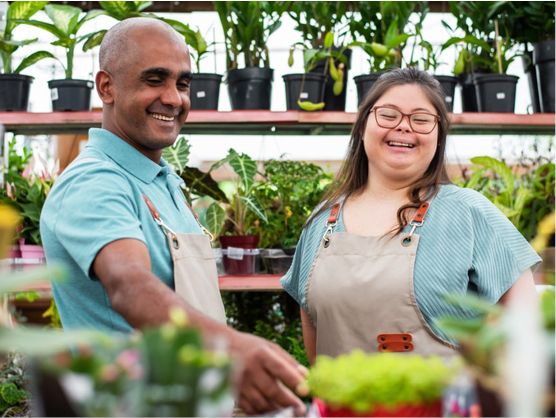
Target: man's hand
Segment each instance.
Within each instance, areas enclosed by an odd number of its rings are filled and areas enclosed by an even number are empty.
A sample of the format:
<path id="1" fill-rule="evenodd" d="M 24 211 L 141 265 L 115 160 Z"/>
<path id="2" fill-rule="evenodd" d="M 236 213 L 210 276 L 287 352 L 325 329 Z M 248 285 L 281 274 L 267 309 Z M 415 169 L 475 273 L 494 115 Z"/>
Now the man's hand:
<path id="1" fill-rule="evenodd" d="M 246 414 L 258 414 L 290 406 L 295 408 L 295 416 L 301 416 L 305 414 L 305 405 L 294 393 L 301 396 L 308 395 L 303 383 L 307 374 L 307 370 L 296 362 L 293 358 L 277 345 L 258 337 L 238 332 L 231 337 L 231 354 L 238 363 L 240 369 L 238 386 L 238 405 Z"/>

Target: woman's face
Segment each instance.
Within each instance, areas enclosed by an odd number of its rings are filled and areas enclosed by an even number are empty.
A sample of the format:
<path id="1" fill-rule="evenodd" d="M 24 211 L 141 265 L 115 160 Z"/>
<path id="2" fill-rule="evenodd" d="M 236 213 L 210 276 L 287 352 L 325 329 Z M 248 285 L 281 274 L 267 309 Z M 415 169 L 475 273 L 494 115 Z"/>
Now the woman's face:
<path id="1" fill-rule="evenodd" d="M 438 124 L 434 118 L 425 114 L 438 115 L 436 110 L 420 86 L 413 84 L 406 84 L 392 87 L 385 92 L 375 104 L 369 114 L 363 137 L 364 146 L 369 163 L 369 175 L 378 178 L 383 178 L 384 180 L 409 184 L 421 177 L 429 166 L 436 152 L 438 133 Z M 391 128 L 378 126 L 389 126 L 395 123 L 396 119 L 399 115 L 396 111 L 408 114 L 416 113 L 421 114 L 413 116 L 412 127 L 407 116 L 403 116 L 398 126 Z M 426 131 L 433 123 L 435 126 L 430 133 L 417 133 L 413 128 L 419 131 Z"/>

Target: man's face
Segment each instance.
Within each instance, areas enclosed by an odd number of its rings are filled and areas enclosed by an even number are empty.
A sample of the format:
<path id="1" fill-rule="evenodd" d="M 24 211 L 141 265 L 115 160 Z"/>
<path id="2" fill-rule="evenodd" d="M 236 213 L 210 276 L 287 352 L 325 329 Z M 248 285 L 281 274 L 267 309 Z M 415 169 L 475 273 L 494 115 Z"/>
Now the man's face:
<path id="1" fill-rule="evenodd" d="M 143 153 L 156 161 L 162 149 L 174 143 L 187 117 L 190 107 L 189 91 L 191 72 L 189 53 L 184 42 L 171 36 L 159 28 L 155 27 L 150 30 L 135 31 L 129 44 L 131 48 L 122 52 L 122 58 L 113 75 L 113 100 L 111 112 L 109 112 L 109 129 Z"/>

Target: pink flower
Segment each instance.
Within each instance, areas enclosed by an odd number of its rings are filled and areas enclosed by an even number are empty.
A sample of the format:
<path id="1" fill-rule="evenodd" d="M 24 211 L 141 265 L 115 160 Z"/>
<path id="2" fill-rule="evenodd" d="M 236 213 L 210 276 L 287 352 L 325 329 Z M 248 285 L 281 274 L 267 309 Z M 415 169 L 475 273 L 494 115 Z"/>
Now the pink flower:
<path id="1" fill-rule="evenodd" d="M 113 364 L 109 364 L 107 365 L 102 366 L 100 373 L 100 378 L 103 382 L 108 383 L 114 382 L 119 376 L 119 372 L 117 367 Z"/>
<path id="2" fill-rule="evenodd" d="M 11 200 L 15 200 L 15 185 L 14 185 L 10 183 L 6 183 L 6 189 L 7 195 Z"/>

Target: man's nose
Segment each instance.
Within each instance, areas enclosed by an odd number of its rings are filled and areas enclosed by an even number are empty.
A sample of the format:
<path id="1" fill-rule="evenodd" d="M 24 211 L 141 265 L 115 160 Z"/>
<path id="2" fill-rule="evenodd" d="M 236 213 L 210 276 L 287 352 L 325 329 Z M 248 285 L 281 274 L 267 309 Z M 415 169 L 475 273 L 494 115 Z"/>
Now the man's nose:
<path id="1" fill-rule="evenodd" d="M 166 105 L 176 107 L 182 106 L 182 96 L 180 92 L 177 87 L 172 85 L 168 85 L 164 90 L 161 96 L 161 102 Z"/>

